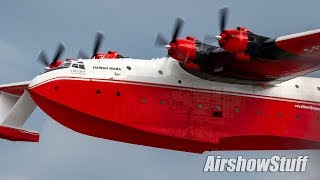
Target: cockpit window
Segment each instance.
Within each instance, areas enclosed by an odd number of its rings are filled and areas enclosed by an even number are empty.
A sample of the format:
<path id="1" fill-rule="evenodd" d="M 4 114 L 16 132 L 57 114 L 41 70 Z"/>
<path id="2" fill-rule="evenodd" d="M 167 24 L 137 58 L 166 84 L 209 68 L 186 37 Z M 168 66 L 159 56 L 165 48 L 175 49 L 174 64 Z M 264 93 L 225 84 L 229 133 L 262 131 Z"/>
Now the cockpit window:
<path id="1" fill-rule="evenodd" d="M 72 67 L 76 68 L 80 68 L 78 66 L 78 64 L 72 64 Z"/>
<path id="2" fill-rule="evenodd" d="M 66 68 L 70 67 L 71 63 L 64 63 L 60 66 L 62 67 L 66 67 Z"/>
<path id="3" fill-rule="evenodd" d="M 80 70 L 81 69 L 85 69 L 84 65 L 79 65 Z"/>

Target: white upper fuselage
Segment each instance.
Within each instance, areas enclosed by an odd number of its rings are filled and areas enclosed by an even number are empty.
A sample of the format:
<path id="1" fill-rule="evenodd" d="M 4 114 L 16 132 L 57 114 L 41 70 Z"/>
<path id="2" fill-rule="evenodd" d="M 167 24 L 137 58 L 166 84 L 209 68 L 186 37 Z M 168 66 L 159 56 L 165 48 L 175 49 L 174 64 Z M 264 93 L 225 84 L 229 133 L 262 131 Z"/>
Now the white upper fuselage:
<path id="1" fill-rule="evenodd" d="M 250 85 L 229 84 L 206 80 L 196 77 L 182 69 L 177 61 L 171 58 L 159 58 L 148 60 L 125 58 L 127 59 L 95 59 L 71 61 L 72 63 L 83 62 L 85 69 L 75 68 L 71 66 L 67 68 L 60 68 L 38 75 L 29 85 L 30 89 L 46 82 L 52 81 L 56 79 L 70 79 L 87 81 L 91 80 L 102 81 L 106 81 L 111 80 L 116 83 L 114 80 L 118 80 L 122 82 L 131 83 L 139 82 L 148 83 L 152 86 L 156 86 L 161 88 L 161 85 L 169 85 L 175 88 L 179 88 L 188 89 L 196 91 L 218 91 L 222 93 L 233 94 L 241 96 L 251 96 L 265 98 L 284 98 L 293 101 L 310 104 L 317 105 L 320 100 L 320 83 L 318 78 L 300 77 L 272 86 L 265 86 L 265 87 Z"/>

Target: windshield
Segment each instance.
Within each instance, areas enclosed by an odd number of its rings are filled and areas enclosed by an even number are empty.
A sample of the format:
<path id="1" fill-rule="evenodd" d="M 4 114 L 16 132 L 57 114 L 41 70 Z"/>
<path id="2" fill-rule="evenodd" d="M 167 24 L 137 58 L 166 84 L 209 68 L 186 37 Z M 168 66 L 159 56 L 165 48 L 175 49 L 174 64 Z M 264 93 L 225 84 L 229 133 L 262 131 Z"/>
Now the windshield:
<path id="1" fill-rule="evenodd" d="M 65 68 L 70 67 L 71 63 L 64 63 L 60 66 L 63 67 L 67 67 Z"/>
<path id="2" fill-rule="evenodd" d="M 73 63 L 75 62 L 71 63 L 73 62 L 65 62 L 63 63 L 58 67 L 50 69 L 47 69 L 43 72 L 41 74 L 55 70 L 60 69 L 72 67 L 72 68 L 85 69 L 85 67 L 83 63 L 84 62 L 79 62 Z"/>

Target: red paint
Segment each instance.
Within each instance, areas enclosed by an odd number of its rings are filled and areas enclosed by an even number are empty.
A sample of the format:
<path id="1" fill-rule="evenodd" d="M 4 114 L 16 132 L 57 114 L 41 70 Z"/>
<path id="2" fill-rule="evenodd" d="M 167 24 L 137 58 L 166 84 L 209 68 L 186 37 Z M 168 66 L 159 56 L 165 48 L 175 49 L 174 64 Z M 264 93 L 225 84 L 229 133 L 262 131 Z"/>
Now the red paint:
<path id="1" fill-rule="evenodd" d="M 296 55 L 309 56 L 319 56 L 320 54 L 320 42 L 319 44 L 320 38 L 320 33 L 315 33 L 311 34 L 303 36 L 298 36 L 294 38 L 292 38 L 276 41 L 276 45 L 283 50 L 291 53 Z"/>
<path id="2" fill-rule="evenodd" d="M 12 141 L 18 141 L 35 142 L 39 142 L 39 133 L 35 132 L 31 132 L 23 129 L 20 129 L 12 127 L 5 126 L 1 125 L 0 128 L 0 138 L 2 139 L 6 139 Z"/>
<path id="3" fill-rule="evenodd" d="M 168 54 L 175 59 L 183 63 L 189 62 L 193 62 L 196 56 L 196 44 L 194 40 L 190 35 L 189 39 L 177 39 L 173 41 L 170 44 L 169 43 L 170 47 L 168 50 Z M 190 39 L 191 37 L 191 41 Z"/>
<path id="4" fill-rule="evenodd" d="M 24 92 L 25 89 L 27 89 L 29 84 L 24 84 L 26 85 L 11 86 L 0 88 L 0 91 L 11 94 L 21 96 Z"/>
<path id="5" fill-rule="evenodd" d="M 179 86 L 164 84 L 160 84 L 145 82 L 140 82 L 123 80 L 112 79 L 114 80 L 108 79 L 90 78 L 90 80 L 95 81 L 109 81 L 117 83 L 123 83 L 136 84 L 148 86 L 156 86 L 162 88 L 168 88 L 179 89 L 189 91 L 208 91 L 212 93 L 216 93 L 221 94 L 227 93 L 238 96 L 253 96 L 256 98 L 264 98 L 264 99 L 268 98 L 272 98 L 277 100 L 288 101 L 296 101 L 300 103 L 316 104 L 320 102 L 314 101 L 298 100 L 290 98 L 285 98 L 273 96 L 266 96 L 254 94 L 249 94 L 245 93 L 228 91 L 216 90 L 211 90 L 195 87 L 187 87 Z M 76 77 L 64 76 L 61 76 L 57 78 L 57 77 L 46 80 L 42 82 L 38 85 L 35 86 L 38 86 L 47 83 L 54 80 L 63 79 L 71 79 L 75 81 L 79 80 L 80 79 Z M 31 89 L 35 88 L 34 87 L 33 85 L 30 89 Z M 89 80 L 88 78 L 83 78 L 81 79 L 85 79 Z"/>
<path id="6" fill-rule="evenodd" d="M 224 67 L 223 71 L 218 75 L 225 78 L 230 77 L 234 79 L 245 79 L 263 81 L 267 82 L 281 78 L 283 81 L 291 79 L 294 77 L 298 77 L 304 74 L 312 72 L 319 69 L 320 65 L 320 62 L 318 58 L 305 58 L 301 59 L 295 58 L 284 58 L 278 61 L 267 61 L 261 58 L 258 58 L 253 61 L 244 61 L 236 60 L 233 58 L 227 58 L 227 56 L 224 60 Z M 207 66 L 213 66 L 215 62 L 211 61 L 212 65 Z"/>
<path id="7" fill-rule="evenodd" d="M 236 54 L 236 59 L 242 61 L 250 61 L 250 56 L 251 55 L 247 54 L 241 53 L 243 54 Z"/>
<path id="8" fill-rule="evenodd" d="M 320 112 L 296 108 L 297 103 L 289 102 L 283 99 L 270 99 L 255 97 L 248 97 L 236 94 L 230 95 L 217 92 L 200 92 L 196 90 L 179 88 L 163 85 L 157 87 L 144 84 L 136 84 L 108 82 L 65 80 L 60 79 L 49 82 L 29 90 L 32 97 L 41 109 L 58 122 L 78 132 L 96 137 L 142 145 L 199 153 L 208 150 L 249 150 L 272 149 L 276 150 L 297 149 L 320 149 Z M 214 114 L 218 114 L 222 112 L 221 117 L 214 117 Z M 75 86 L 78 91 L 73 91 Z M 98 89 L 100 93 L 96 94 Z"/>
<path id="9" fill-rule="evenodd" d="M 63 62 L 62 60 L 57 60 L 56 62 L 49 65 L 49 67 L 50 69 L 55 68 L 60 66 Z"/>
<path id="10" fill-rule="evenodd" d="M 239 27 L 237 30 L 225 30 L 220 34 L 221 38 L 221 40 L 219 40 L 219 43 L 220 47 L 227 51 L 231 53 L 238 54 L 239 52 L 239 54 L 243 53 L 246 49 L 247 48 L 248 40 L 247 29 Z"/>
<path id="11" fill-rule="evenodd" d="M 95 55 L 92 59 L 112 59 L 123 58 L 123 56 L 116 51 L 108 51 L 108 53 L 100 53 Z"/>

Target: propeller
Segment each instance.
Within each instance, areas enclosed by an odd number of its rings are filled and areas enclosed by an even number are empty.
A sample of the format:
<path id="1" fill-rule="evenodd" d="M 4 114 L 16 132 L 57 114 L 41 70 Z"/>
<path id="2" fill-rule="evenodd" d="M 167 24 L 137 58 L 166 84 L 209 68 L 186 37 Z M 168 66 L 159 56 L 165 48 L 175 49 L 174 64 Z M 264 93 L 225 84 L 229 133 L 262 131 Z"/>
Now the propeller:
<path id="1" fill-rule="evenodd" d="M 39 63 L 46 67 L 53 66 L 55 66 L 57 62 L 61 57 L 65 50 L 65 47 L 63 43 L 61 42 L 59 42 L 58 46 L 52 60 L 50 62 L 50 60 L 45 50 L 41 50 L 37 60 Z"/>
<path id="2" fill-rule="evenodd" d="M 228 19 L 229 9 L 226 7 L 225 7 L 219 10 L 219 25 L 220 33 L 221 33 L 225 30 Z M 216 41 L 218 40 L 218 41 L 222 39 L 223 38 L 219 35 L 215 36 L 209 35 L 208 34 L 204 36 L 203 42 L 207 44 L 211 44 Z"/>
<path id="3" fill-rule="evenodd" d="M 89 59 L 96 55 L 99 51 L 103 40 L 104 38 L 104 34 L 101 32 L 97 32 L 95 37 L 93 50 L 92 52 L 92 56 L 90 57 L 86 52 L 81 49 L 80 48 L 77 54 L 77 59 Z"/>
<path id="4" fill-rule="evenodd" d="M 173 41 L 177 39 L 178 35 L 179 36 L 184 23 L 184 21 L 180 18 L 176 18 L 175 24 L 174 27 L 172 34 L 171 40 L 170 42 L 164 37 L 162 33 L 158 33 L 155 40 L 154 45 L 157 46 L 166 46 L 166 48 L 170 48 L 170 46 L 168 44 Z"/>
<path id="5" fill-rule="evenodd" d="M 219 18 L 220 22 L 220 32 L 224 31 L 226 26 L 228 15 L 228 9 L 229 8 L 225 7 L 221 9 L 220 10 L 219 12 L 220 16 Z"/>
<path id="6" fill-rule="evenodd" d="M 94 47 L 93 49 L 92 56 L 96 55 L 98 52 L 101 46 L 103 38 L 104 38 L 104 36 L 102 32 L 97 32 L 94 43 Z"/>

